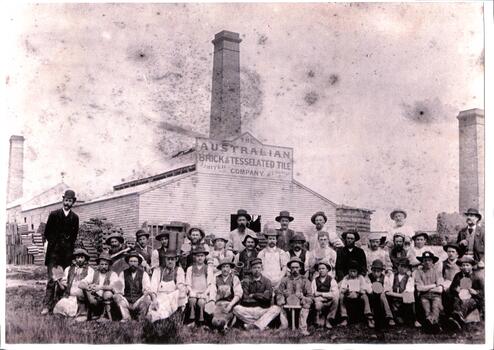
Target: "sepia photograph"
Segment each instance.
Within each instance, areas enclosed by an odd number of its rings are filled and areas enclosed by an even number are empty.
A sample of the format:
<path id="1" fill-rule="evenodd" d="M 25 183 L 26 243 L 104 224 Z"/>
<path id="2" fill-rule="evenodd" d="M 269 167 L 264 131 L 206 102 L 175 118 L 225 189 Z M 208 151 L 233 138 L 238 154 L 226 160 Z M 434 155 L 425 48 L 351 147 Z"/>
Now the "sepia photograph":
<path id="1" fill-rule="evenodd" d="M 444 2 L 220 3 L 24 3 L 4 5 L 3 102 L 2 171 L 5 235 L 3 243 L 5 278 L 1 346 L 64 344 L 316 344 L 322 348 L 346 343 L 348 349 L 361 344 L 476 345 L 485 350 L 493 341 L 487 272 L 493 263 L 486 254 L 485 222 L 492 223 L 492 208 L 486 210 L 485 63 L 486 27 L 492 28 L 492 2 Z"/>

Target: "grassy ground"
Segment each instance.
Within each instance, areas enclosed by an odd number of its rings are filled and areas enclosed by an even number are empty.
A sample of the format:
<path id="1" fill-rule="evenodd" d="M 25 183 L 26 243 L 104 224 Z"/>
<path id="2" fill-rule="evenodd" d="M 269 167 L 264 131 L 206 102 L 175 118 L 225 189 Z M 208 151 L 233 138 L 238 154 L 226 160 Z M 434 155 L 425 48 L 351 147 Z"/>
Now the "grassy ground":
<path id="1" fill-rule="evenodd" d="M 468 325 L 461 333 L 449 333 L 445 332 L 435 335 L 425 334 L 422 330 L 404 327 L 396 327 L 390 330 L 378 331 L 369 329 L 363 324 L 350 325 L 346 328 L 337 327 L 332 330 L 316 330 L 309 328 L 312 334 L 307 337 L 300 337 L 299 331 L 279 331 L 272 329 L 263 332 L 249 331 L 238 328 L 234 328 L 223 334 L 204 328 L 190 328 L 182 326 L 177 318 L 162 324 L 158 328 L 147 323 L 131 322 L 124 324 L 118 322 L 98 323 L 93 321 L 80 323 L 51 315 L 43 316 L 39 315 L 44 289 L 42 285 L 26 286 L 8 287 L 6 291 L 6 342 L 10 344 L 19 343 L 80 343 L 103 344 L 160 343 L 468 343 L 484 343 L 484 323 Z"/>

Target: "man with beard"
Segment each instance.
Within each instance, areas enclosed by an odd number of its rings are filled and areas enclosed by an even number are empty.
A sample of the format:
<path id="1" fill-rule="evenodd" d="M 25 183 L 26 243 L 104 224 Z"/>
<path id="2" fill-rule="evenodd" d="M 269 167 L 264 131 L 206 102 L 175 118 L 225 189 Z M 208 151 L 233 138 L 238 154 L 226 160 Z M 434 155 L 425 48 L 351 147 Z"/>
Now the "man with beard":
<path id="1" fill-rule="evenodd" d="M 264 234 L 267 239 L 267 247 L 266 247 L 258 253 L 258 257 L 262 260 L 264 268 L 264 274 L 271 282 L 274 288 L 277 288 L 281 280 L 286 274 L 287 268 L 286 264 L 289 259 L 289 254 L 276 246 L 277 242 L 278 232 L 267 223 L 264 228 Z"/>
<path id="2" fill-rule="evenodd" d="M 280 228 L 276 230 L 279 232 L 277 246 L 281 249 L 288 251 L 290 247 L 291 238 L 295 235 L 295 231 L 289 228 L 289 223 L 294 220 L 288 211 L 281 211 L 275 220 L 280 223 Z"/>
<path id="3" fill-rule="evenodd" d="M 392 263 L 387 250 L 380 247 L 380 243 L 382 238 L 381 234 L 377 233 L 370 233 L 368 236 L 368 246 L 364 250 L 366 256 L 367 266 L 367 273 L 373 272 L 371 268 L 372 264 L 375 260 L 380 260 L 384 265 L 384 269 L 386 273 L 392 272 Z"/>
<path id="4" fill-rule="evenodd" d="M 121 322 L 128 322 L 131 318 L 131 312 L 135 313 L 138 319 L 144 319 L 151 301 L 149 295 L 151 291 L 150 286 L 150 279 L 148 274 L 146 273 L 139 267 L 142 262 L 142 258 L 137 252 L 133 251 L 125 255 L 125 260 L 128 265 L 128 267 L 121 272 L 119 276 L 119 287 L 116 291 L 114 298 L 115 301 L 119 307 L 122 317 Z"/>
<path id="5" fill-rule="evenodd" d="M 122 271 L 128 267 L 127 262 L 126 264 L 125 254 L 130 251 L 130 248 L 126 247 L 124 243 L 124 239 L 122 235 L 115 231 L 108 236 L 106 240 L 106 244 L 109 245 L 109 253 L 111 257 L 112 261 L 112 265 L 111 270 L 119 275 Z"/>
<path id="6" fill-rule="evenodd" d="M 411 242 L 412 237 L 415 233 L 414 229 L 410 225 L 406 224 L 407 214 L 405 210 L 401 209 L 395 209 L 390 213 L 390 217 L 394 222 L 388 230 L 388 237 L 387 235 L 388 246 L 391 246 L 392 238 L 397 232 L 403 235 L 406 242 Z"/>
<path id="7" fill-rule="evenodd" d="M 291 249 L 288 252 L 290 256 L 290 258 L 294 257 L 298 257 L 303 263 L 302 267 L 301 274 L 306 276 L 307 278 L 306 272 L 305 265 L 307 261 L 307 251 L 304 247 L 306 240 L 302 232 L 296 232 L 295 234 L 290 240 Z"/>
<path id="8" fill-rule="evenodd" d="M 480 225 L 480 221 L 482 218 L 481 214 L 476 209 L 470 208 L 465 213 L 467 226 L 459 231 L 457 238 L 457 242 L 461 249 L 460 255 L 472 255 L 478 268 L 484 268 L 484 253 L 485 249 L 484 244 L 484 227 Z"/>
<path id="9" fill-rule="evenodd" d="M 248 233 L 244 238 L 242 242 L 245 248 L 239 253 L 235 257 L 234 261 L 237 269 L 239 269 L 238 275 L 240 280 L 242 280 L 247 277 L 251 275 L 251 261 L 257 258 L 258 252 L 256 249 L 258 242 L 257 236 L 253 236 Z"/>
<path id="10" fill-rule="evenodd" d="M 285 305 L 294 305 L 301 306 L 299 318 L 299 328 L 302 335 L 306 336 L 310 334 L 307 328 L 307 319 L 308 317 L 313 295 L 311 282 L 305 277 L 300 274 L 301 269 L 303 265 L 302 261 L 296 257 L 292 257 L 287 264 L 290 271 L 289 276 L 283 277 L 276 291 L 276 300 L 281 309 L 280 317 L 281 325 L 280 329 L 288 329 L 288 322 L 287 309 L 282 307 Z"/>
<path id="11" fill-rule="evenodd" d="M 237 212 L 237 228 L 230 232 L 229 242 L 232 246 L 233 252 L 236 254 L 244 249 L 242 242 L 246 235 L 248 234 L 252 236 L 256 236 L 255 232 L 251 230 L 247 226 L 251 220 L 251 216 L 247 212 L 247 211 L 243 209 L 239 209 Z"/>
<path id="12" fill-rule="evenodd" d="M 319 211 L 312 215 L 311 221 L 315 226 L 308 234 L 309 251 L 316 247 L 317 247 L 318 241 L 318 233 L 321 232 L 327 231 L 324 226 L 327 221 L 327 216 L 323 211 Z M 344 245 L 342 241 L 336 233 L 329 233 L 329 242 L 331 247 L 336 250 L 343 247 Z"/>
<path id="13" fill-rule="evenodd" d="M 361 275 L 366 275 L 367 269 L 367 263 L 365 253 L 361 248 L 355 246 L 355 242 L 360 239 L 359 233 L 354 230 L 351 230 L 343 232 L 342 237 L 345 243 L 345 246 L 337 252 L 336 265 L 335 269 L 336 271 L 336 277 L 337 281 L 341 281 L 349 272 L 349 265 L 352 260 L 358 265 L 358 273 Z"/>
<path id="14" fill-rule="evenodd" d="M 398 233 L 393 236 L 393 247 L 390 251 L 389 255 L 392 263 L 394 273 L 398 270 L 398 265 L 399 261 L 405 258 L 407 258 L 409 262 L 410 261 L 415 259 L 417 257 L 411 257 L 409 253 L 405 250 L 404 245 L 405 237 L 402 233 Z"/>
<path id="15" fill-rule="evenodd" d="M 188 240 L 187 244 L 184 244 L 185 247 L 182 248 L 183 252 L 182 259 L 182 265 L 185 271 L 191 266 L 192 266 L 194 262 L 194 258 L 192 252 L 196 249 L 200 247 L 205 249 L 209 255 L 210 249 L 208 244 L 204 242 L 205 232 L 201 228 L 197 227 L 191 227 L 187 233 L 187 240 Z"/>
<path id="16" fill-rule="evenodd" d="M 72 254 L 77 237 L 79 228 L 79 217 L 71 209 L 77 199 L 74 191 L 70 190 L 66 190 L 63 196 L 62 208 L 51 212 L 50 211 L 44 233 L 44 237 L 48 243 L 46 252 L 45 263 L 47 267 L 48 279 L 43 304 L 42 315 L 48 314 L 52 310 L 57 298 L 56 294 L 57 284 L 53 278 L 53 268 L 58 267 L 65 269 L 72 263 Z"/>

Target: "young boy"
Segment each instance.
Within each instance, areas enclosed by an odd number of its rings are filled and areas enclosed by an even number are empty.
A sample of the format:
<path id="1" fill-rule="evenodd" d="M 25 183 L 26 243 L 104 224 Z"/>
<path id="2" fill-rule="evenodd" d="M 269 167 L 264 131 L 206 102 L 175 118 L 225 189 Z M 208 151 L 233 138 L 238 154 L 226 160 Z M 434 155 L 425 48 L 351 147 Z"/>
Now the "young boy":
<path id="1" fill-rule="evenodd" d="M 397 323 L 402 324 L 407 320 L 409 324 L 415 322 L 414 307 L 414 290 L 415 286 L 414 279 L 409 273 L 410 269 L 410 264 L 408 258 L 403 258 L 397 261 L 397 272 L 393 275 L 389 275 L 392 282 L 391 289 L 385 291 L 393 316 Z"/>
<path id="2" fill-rule="evenodd" d="M 409 253 L 411 259 L 410 263 L 415 270 L 420 264 L 416 257 L 421 256 L 426 251 L 430 249 L 426 246 L 426 244 L 429 238 L 427 233 L 426 232 L 418 231 L 413 237 L 412 235 L 412 239 L 414 243 L 413 247 L 410 248 Z"/>
<path id="3" fill-rule="evenodd" d="M 225 249 L 228 242 L 228 238 L 223 235 L 217 235 L 212 239 L 213 247 L 210 258 L 209 258 L 212 262 L 214 269 L 219 265 L 221 261 L 226 260 L 233 262 L 234 258 L 234 254 L 231 250 Z"/>
<path id="4" fill-rule="evenodd" d="M 190 311 L 189 320 L 193 321 L 192 326 L 196 320 L 196 311 L 199 315 L 197 322 L 201 326 L 204 322 L 204 306 L 211 298 L 210 290 L 212 285 L 214 282 L 214 273 L 211 267 L 206 262 L 206 257 L 209 253 L 202 245 L 192 248 L 191 255 L 193 258 L 193 264 L 187 269 L 185 282 L 189 297 L 189 301 L 188 302 Z"/>
<path id="5" fill-rule="evenodd" d="M 110 255 L 106 252 L 102 252 L 96 261 L 98 266 L 93 275 L 93 278 L 90 284 L 86 288 L 82 288 L 89 304 L 89 311 L 88 320 L 98 319 L 100 321 L 105 321 L 112 320 L 111 306 L 114 295 L 114 290 L 113 286 L 118 279 L 118 275 L 110 269 L 112 261 Z"/>
<path id="6" fill-rule="evenodd" d="M 217 265 L 217 269 L 221 271 L 221 272 L 216 278 L 211 290 L 211 302 L 215 302 L 215 306 L 212 321 L 212 326 L 219 330 L 225 330 L 234 317 L 232 312 L 233 308 L 241 299 L 243 292 L 239 278 L 232 272 L 235 265 L 229 258 L 225 258 Z"/>
<path id="7" fill-rule="evenodd" d="M 76 317 L 76 321 L 85 321 L 87 318 L 87 306 L 83 291 L 81 288 L 87 286 L 93 279 L 94 269 L 88 266 L 89 255 L 85 249 L 76 248 L 73 253 L 75 264 L 68 267 L 64 270 L 64 275 L 59 284 L 61 289 L 64 290 L 64 297 L 58 301 L 53 310 L 53 314 L 58 314 L 69 317 Z"/>
<path id="8" fill-rule="evenodd" d="M 238 274 L 241 281 L 245 278 L 251 276 L 251 261 L 257 258 L 258 252 L 256 248 L 258 244 L 258 240 L 257 237 L 247 233 L 244 238 L 242 242 L 245 248 L 239 253 L 235 257 L 234 261 L 237 266 L 239 270 Z"/>
<path id="9" fill-rule="evenodd" d="M 165 266 L 166 258 L 166 253 L 168 250 L 170 232 L 164 229 L 154 238 L 162 243 L 159 248 L 152 251 L 151 258 L 151 268 L 154 269 L 160 266 Z"/>
<path id="10" fill-rule="evenodd" d="M 452 315 L 448 320 L 448 325 L 455 330 L 459 330 L 465 325 L 465 320 L 470 313 L 477 309 L 482 310 L 484 303 L 484 283 L 482 279 L 475 275 L 472 271 L 476 263 L 472 256 L 466 255 L 461 258 L 458 261 L 461 271 L 456 274 L 450 286 L 449 291 L 454 301 Z"/>
<path id="11" fill-rule="evenodd" d="M 425 320 L 424 329 L 437 334 L 440 330 L 438 322 L 439 320 L 439 314 L 442 308 L 442 300 L 441 295 L 443 291 L 443 286 L 444 280 L 441 272 L 435 267 L 435 263 L 440 259 L 433 254 L 431 251 L 426 251 L 416 259 L 422 264 L 422 269 L 416 269 L 414 277 L 417 291 L 418 291 L 419 299 L 424 311 Z"/>
<path id="12" fill-rule="evenodd" d="M 339 291 L 337 281 L 328 273 L 331 271 L 332 267 L 330 263 L 327 259 L 323 259 L 314 265 L 314 270 L 318 271 L 318 276 L 314 278 L 311 284 L 314 298 L 315 309 L 317 313 L 317 318 L 316 322 L 317 326 L 331 329 L 334 322 L 338 306 L 339 296 Z"/>
<path id="13" fill-rule="evenodd" d="M 364 304 L 364 314 L 366 317 L 369 328 L 374 328 L 375 324 L 373 319 L 373 315 L 370 308 L 369 300 L 367 294 L 367 285 L 363 276 L 359 274 L 360 266 L 358 262 L 352 260 L 348 265 L 348 274 L 340 282 L 340 298 L 339 296 L 340 314 L 342 319 L 341 326 L 347 326 L 348 322 L 348 316 L 346 306 L 346 302 L 352 300 L 361 299 Z"/>
<path id="14" fill-rule="evenodd" d="M 366 282 L 368 287 L 369 301 L 374 314 L 374 320 L 377 320 L 377 316 L 380 311 L 384 309 L 384 315 L 386 319 L 386 324 L 389 326 L 394 326 L 395 324 L 390 306 L 386 297 L 386 292 L 391 291 L 392 287 L 392 272 L 389 272 L 386 276 L 383 272 L 385 268 L 383 261 L 376 259 L 371 263 L 371 272 L 366 277 Z"/>

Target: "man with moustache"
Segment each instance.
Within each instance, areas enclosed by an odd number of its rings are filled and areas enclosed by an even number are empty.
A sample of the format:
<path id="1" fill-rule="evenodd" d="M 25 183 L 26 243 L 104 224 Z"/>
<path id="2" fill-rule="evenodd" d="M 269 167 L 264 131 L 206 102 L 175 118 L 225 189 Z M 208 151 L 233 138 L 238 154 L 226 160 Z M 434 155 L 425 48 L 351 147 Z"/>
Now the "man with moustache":
<path id="1" fill-rule="evenodd" d="M 290 215 L 289 211 L 284 210 L 279 213 L 275 220 L 280 223 L 280 228 L 276 230 L 279 232 L 277 246 L 281 249 L 288 251 L 290 248 L 290 242 L 291 238 L 295 235 L 295 231 L 289 228 L 289 223 L 295 219 Z"/>
<path id="2" fill-rule="evenodd" d="M 248 234 L 243 239 L 242 243 L 246 248 L 235 256 L 234 261 L 238 270 L 239 279 L 242 280 L 247 277 L 251 275 L 251 261 L 257 258 L 258 252 L 256 248 L 258 244 L 258 240 L 256 236 L 252 236 Z"/>
<path id="3" fill-rule="evenodd" d="M 319 211 L 313 214 L 311 218 L 311 222 L 315 225 L 313 229 L 308 233 L 308 238 L 307 238 L 309 245 L 309 250 L 311 250 L 315 247 L 317 247 L 318 243 L 319 232 L 327 231 L 329 235 L 329 242 L 332 248 L 336 250 L 343 247 L 344 245 L 342 241 L 336 233 L 330 232 L 326 230 L 324 226 L 327 221 L 327 216 L 323 211 Z"/>
<path id="4" fill-rule="evenodd" d="M 247 211 L 243 209 L 239 209 L 237 212 L 237 228 L 230 232 L 230 237 L 229 241 L 232 246 L 232 249 L 235 254 L 245 249 L 242 243 L 246 235 L 256 236 L 256 233 L 247 227 L 248 224 L 251 220 L 251 216 L 247 212 Z"/>
<path id="5" fill-rule="evenodd" d="M 62 208 L 51 212 L 50 211 L 44 233 L 44 237 L 48 243 L 46 252 L 45 263 L 47 267 L 48 279 L 45 295 L 43 302 L 43 308 L 40 314 L 45 315 L 51 312 L 57 300 L 56 291 L 56 283 L 53 277 L 53 268 L 58 267 L 65 269 L 71 265 L 73 252 L 79 229 L 79 217 L 71 209 L 77 199 L 74 190 L 66 190 L 62 198 Z"/>
<path id="6" fill-rule="evenodd" d="M 114 231 L 106 238 L 106 243 L 109 247 L 109 253 L 112 259 L 112 263 L 111 270 L 118 274 L 128 267 L 125 257 L 127 256 L 125 254 L 131 250 L 124 244 L 124 237 L 116 231 Z"/>
<path id="7" fill-rule="evenodd" d="M 388 246 L 391 247 L 391 243 L 394 235 L 397 233 L 403 234 L 405 242 L 411 242 L 412 237 L 415 233 L 415 230 L 411 226 L 406 223 L 407 214 L 405 210 L 401 209 L 395 209 L 390 213 L 390 217 L 394 222 L 388 230 L 388 237 L 387 235 Z"/>
<path id="8" fill-rule="evenodd" d="M 392 265 L 391 260 L 389 256 L 388 250 L 380 247 L 380 243 L 383 236 L 379 233 L 374 232 L 368 235 L 368 246 L 364 250 L 366 256 L 367 264 L 367 271 L 368 273 L 372 272 L 372 263 L 376 260 L 380 260 L 384 265 L 384 271 L 387 273 L 392 271 Z"/>
<path id="9" fill-rule="evenodd" d="M 398 270 L 399 261 L 406 258 L 410 261 L 415 259 L 415 257 L 412 258 L 409 253 L 404 247 L 405 236 L 400 233 L 396 233 L 393 237 L 393 247 L 390 251 L 389 255 L 392 263 L 394 273 Z"/>
<path id="10" fill-rule="evenodd" d="M 484 227 L 479 223 L 483 216 L 476 209 L 470 208 L 465 213 L 467 226 L 460 230 L 457 237 L 457 244 L 459 244 L 461 250 L 459 255 L 472 255 L 477 265 L 477 268 L 484 268 L 484 253 L 485 249 L 484 244 Z"/>
<path id="11" fill-rule="evenodd" d="M 304 246 L 306 242 L 305 236 L 304 236 L 302 232 L 296 232 L 294 236 L 290 239 L 291 248 L 288 252 L 290 256 L 290 258 L 294 257 L 298 257 L 303 263 L 302 267 L 301 272 L 302 275 L 306 275 L 306 272 L 305 265 L 307 261 L 307 257 L 308 253 Z"/>
<path id="12" fill-rule="evenodd" d="M 276 246 L 277 242 L 278 233 L 268 222 L 263 229 L 265 237 L 267 238 L 267 246 L 259 252 L 258 257 L 262 260 L 264 268 L 264 276 L 270 280 L 274 288 L 277 288 L 282 278 L 286 275 L 287 267 L 287 263 L 289 259 L 289 254 Z"/>
<path id="13" fill-rule="evenodd" d="M 336 264 L 335 268 L 336 272 L 336 277 L 337 281 L 340 281 L 348 274 L 350 261 L 354 261 L 358 266 L 358 273 L 361 275 L 366 275 L 367 269 L 367 263 L 365 253 L 361 248 L 355 246 L 355 242 L 360 239 L 359 233 L 354 230 L 351 230 L 343 232 L 342 237 L 345 243 L 345 246 L 337 252 Z"/>

